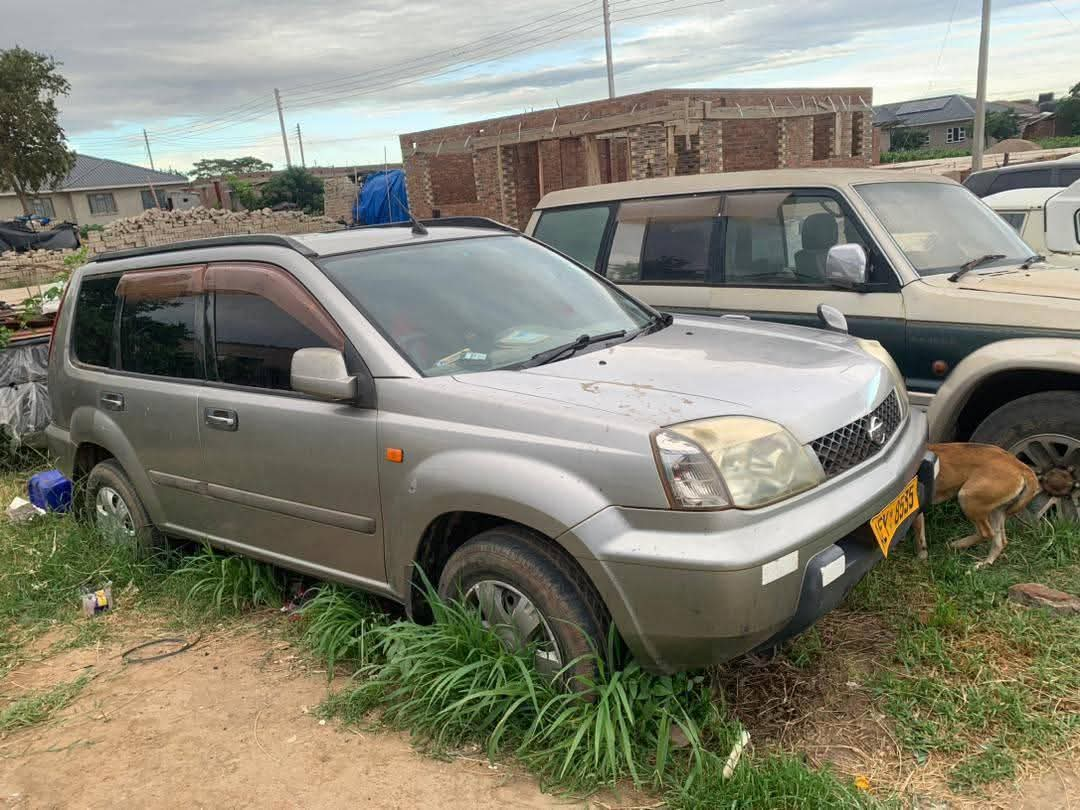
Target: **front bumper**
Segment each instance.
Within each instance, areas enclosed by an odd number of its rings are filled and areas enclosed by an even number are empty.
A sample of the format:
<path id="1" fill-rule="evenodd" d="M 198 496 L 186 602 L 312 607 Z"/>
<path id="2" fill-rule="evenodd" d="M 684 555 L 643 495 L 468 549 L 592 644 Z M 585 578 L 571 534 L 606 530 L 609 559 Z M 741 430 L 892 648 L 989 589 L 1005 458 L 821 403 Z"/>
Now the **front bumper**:
<path id="1" fill-rule="evenodd" d="M 638 660 L 649 669 L 670 673 L 720 663 L 757 648 L 771 645 L 802 631 L 842 601 L 858 581 L 883 558 L 867 523 L 915 477 L 919 477 L 919 503 L 928 504 L 932 497 L 934 458 L 926 449 L 926 419 L 913 410 L 903 428 L 875 459 L 795 498 L 761 509 L 744 511 L 690 512 L 609 507 L 575 527 L 563 538 L 599 590 L 619 630 Z M 894 549 L 909 531 L 917 515 L 911 515 L 898 529 L 893 540 Z"/>

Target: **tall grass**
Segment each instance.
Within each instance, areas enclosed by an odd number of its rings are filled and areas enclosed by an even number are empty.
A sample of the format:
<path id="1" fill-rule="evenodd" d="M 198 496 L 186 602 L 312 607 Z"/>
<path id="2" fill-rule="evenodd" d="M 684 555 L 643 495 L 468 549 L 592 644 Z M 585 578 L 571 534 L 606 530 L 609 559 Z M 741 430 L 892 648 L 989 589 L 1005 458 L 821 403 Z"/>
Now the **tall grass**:
<path id="1" fill-rule="evenodd" d="M 249 558 L 220 552 L 206 545 L 200 553 L 190 557 L 169 576 L 172 583 L 184 590 L 187 605 L 211 613 L 220 614 L 254 608 L 281 606 L 285 596 L 285 582 L 282 573 L 272 566 Z"/>
<path id="2" fill-rule="evenodd" d="M 316 654 L 327 662 L 328 677 L 332 679 L 337 662 L 347 662 L 360 666 L 373 664 L 373 653 L 377 643 L 373 640 L 374 629 L 386 622 L 385 616 L 376 609 L 372 600 L 353 590 L 334 584 L 323 584 L 303 606 L 299 614 L 306 621 L 302 639 Z"/>

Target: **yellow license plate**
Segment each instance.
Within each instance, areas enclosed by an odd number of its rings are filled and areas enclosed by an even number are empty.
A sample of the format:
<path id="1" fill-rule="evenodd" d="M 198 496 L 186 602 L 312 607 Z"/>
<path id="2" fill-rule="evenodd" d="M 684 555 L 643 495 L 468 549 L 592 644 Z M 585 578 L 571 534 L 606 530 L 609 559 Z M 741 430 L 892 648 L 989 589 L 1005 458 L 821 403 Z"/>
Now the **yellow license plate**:
<path id="1" fill-rule="evenodd" d="M 895 532 L 908 517 L 918 511 L 919 507 L 918 490 L 918 478 L 911 480 L 897 497 L 874 517 L 870 522 L 871 527 L 883 555 L 887 557 Z"/>

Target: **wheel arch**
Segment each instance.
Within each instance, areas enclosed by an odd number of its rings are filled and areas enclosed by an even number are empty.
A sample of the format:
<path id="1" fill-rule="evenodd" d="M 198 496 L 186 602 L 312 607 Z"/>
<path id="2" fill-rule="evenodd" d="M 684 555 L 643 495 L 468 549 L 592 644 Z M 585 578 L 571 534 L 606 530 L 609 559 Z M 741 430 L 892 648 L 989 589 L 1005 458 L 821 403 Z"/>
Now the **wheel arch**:
<path id="1" fill-rule="evenodd" d="M 1000 407 L 1023 396 L 1054 390 L 1080 390 L 1080 340 L 1051 338 L 1021 338 L 988 344 L 967 356 L 956 367 L 936 394 L 928 410 L 931 442 L 966 440 L 982 421 Z"/>

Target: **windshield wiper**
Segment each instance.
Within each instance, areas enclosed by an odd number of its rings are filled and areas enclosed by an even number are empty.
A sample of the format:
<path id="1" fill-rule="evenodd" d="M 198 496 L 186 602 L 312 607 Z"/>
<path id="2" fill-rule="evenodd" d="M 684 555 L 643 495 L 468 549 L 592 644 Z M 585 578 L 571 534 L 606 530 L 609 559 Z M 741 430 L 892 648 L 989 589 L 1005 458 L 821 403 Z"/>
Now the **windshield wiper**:
<path id="1" fill-rule="evenodd" d="M 970 271 L 990 261 L 1006 258 L 1004 254 L 986 254 L 979 257 L 972 259 L 964 264 L 954 273 L 948 277 L 948 280 L 955 283 L 963 276 Z"/>
<path id="2" fill-rule="evenodd" d="M 1046 257 L 1044 255 L 1036 253 L 1025 259 L 1020 265 L 1020 269 L 1029 269 L 1031 265 L 1037 262 L 1042 262 L 1046 261 Z"/>
<path id="3" fill-rule="evenodd" d="M 520 364 L 518 368 L 528 368 L 545 364 L 570 356 L 589 345 L 626 336 L 626 330 L 618 330 L 596 335 L 583 334 L 572 341 L 535 354 L 528 360 Z"/>

